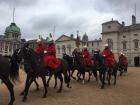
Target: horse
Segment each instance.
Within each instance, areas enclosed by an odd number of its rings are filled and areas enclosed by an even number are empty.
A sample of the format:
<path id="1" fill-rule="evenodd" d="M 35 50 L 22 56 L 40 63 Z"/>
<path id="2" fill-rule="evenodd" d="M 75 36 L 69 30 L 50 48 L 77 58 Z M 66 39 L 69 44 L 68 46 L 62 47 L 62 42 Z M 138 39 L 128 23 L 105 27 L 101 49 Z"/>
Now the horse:
<path id="1" fill-rule="evenodd" d="M 20 65 L 24 65 L 24 69 L 26 69 L 26 65 L 23 64 L 25 63 L 18 58 L 18 53 L 20 49 L 16 49 L 13 54 L 11 58 L 11 56 L 3 56 L 9 59 L 10 61 L 12 57 L 13 60 L 14 58 L 14 62 L 16 62 L 20 67 Z M 36 89 L 38 92 L 39 88 L 39 85 L 36 80 L 35 78 L 34 82 L 36 85 Z M 22 95 L 24 94 L 24 91 L 23 91 L 19 94 Z M 27 71 L 29 70 L 25 70 L 26 75 L 27 73 Z"/>
<path id="2" fill-rule="evenodd" d="M 2 83 L 4 83 L 8 89 L 10 93 L 10 97 L 11 97 L 10 101 L 8 105 L 13 105 L 13 104 L 15 100 L 14 91 L 13 87 L 14 87 L 11 81 L 10 82 L 10 78 L 15 84 L 15 81 L 19 79 L 19 77 L 18 79 L 19 75 L 18 68 L 19 70 L 18 62 L 14 60 L 16 59 L 13 58 L 13 55 L 10 59 L 5 57 L 4 58 L 1 54 L 0 57 L 0 78 L 2 81 Z"/>
<path id="3" fill-rule="evenodd" d="M 121 64 L 119 61 L 117 64 L 117 68 L 119 72 L 120 70 L 120 75 L 121 77 L 123 73 L 126 72 L 127 72 L 128 66 L 128 64 Z"/>
<path id="4" fill-rule="evenodd" d="M 84 58 L 79 54 L 75 54 L 74 58 L 76 67 L 78 68 L 77 71 L 78 69 L 78 74 L 77 75 L 80 80 L 80 76 L 82 75 L 82 83 L 85 84 L 85 72 L 88 72 L 89 73 L 89 77 L 87 82 L 91 81 L 90 80 L 90 78 L 93 72 L 95 79 L 96 77 L 96 82 L 98 80 L 97 73 L 95 70 L 94 72 L 93 65 L 89 66 L 86 65 L 84 61 Z"/>
<path id="5" fill-rule="evenodd" d="M 94 69 L 99 71 L 99 77 L 102 84 L 101 87 L 101 89 L 104 89 L 104 85 L 106 84 L 105 81 L 107 77 L 108 83 L 110 85 L 111 74 L 112 75 L 114 76 L 114 86 L 116 84 L 116 80 L 117 70 L 117 65 L 115 64 L 114 66 L 110 67 L 106 66 L 105 63 L 105 57 L 103 56 L 99 53 L 95 53 L 92 58 L 94 62 Z"/>
<path id="6" fill-rule="evenodd" d="M 51 70 L 53 71 L 50 70 L 50 76 L 48 81 L 47 82 L 46 84 L 46 77 L 45 79 L 46 74 L 46 70 L 51 68 L 44 68 L 42 59 L 37 55 L 39 54 L 35 54 L 37 53 L 32 49 L 24 47 L 22 47 L 19 52 L 18 54 L 18 58 L 20 59 L 24 59 L 24 64 L 25 64 L 24 66 L 26 67 L 27 77 L 24 91 L 24 95 L 22 100 L 23 102 L 27 100 L 28 91 L 32 82 L 36 79 L 34 78 L 41 77 L 44 85 L 45 92 L 43 96 L 43 98 L 45 98 L 47 94 L 47 88 L 49 84 L 49 81 L 52 75 L 53 74 L 60 79 L 61 83 L 60 87 L 58 91 L 59 92 L 61 92 L 62 88 L 63 79 L 62 74 L 63 72 L 65 79 L 66 84 L 67 82 L 67 86 L 69 89 L 69 76 L 67 74 L 67 70 L 64 64 L 65 64 L 63 60 L 61 60 L 61 64 L 55 71 Z"/>
<path id="7" fill-rule="evenodd" d="M 94 69 L 95 71 L 99 71 L 99 77 L 102 84 L 101 86 L 101 90 L 102 88 L 103 90 L 105 83 L 106 69 L 105 70 L 104 59 L 105 59 L 104 56 L 103 57 L 100 53 L 96 53 L 92 56 L 92 60 L 95 62 L 93 63 Z"/>
<path id="8" fill-rule="evenodd" d="M 72 57 L 67 54 L 63 54 L 63 59 L 65 59 L 68 63 L 69 69 L 69 73 L 71 77 L 75 80 L 76 80 L 76 77 L 73 76 L 74 71 L 77 70 L 78 70 L 76 63 L 74 59 L 74 57 Z M 78 73 L 77 74 L 78 76 Z"/>

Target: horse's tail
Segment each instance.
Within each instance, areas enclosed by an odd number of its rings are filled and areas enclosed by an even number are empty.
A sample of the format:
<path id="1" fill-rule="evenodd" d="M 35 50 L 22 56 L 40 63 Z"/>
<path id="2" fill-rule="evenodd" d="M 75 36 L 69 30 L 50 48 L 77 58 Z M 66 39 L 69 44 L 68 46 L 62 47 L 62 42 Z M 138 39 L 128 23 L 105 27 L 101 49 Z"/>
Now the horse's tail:
<path id="1" fill-rule="evenodd" d="M 10 60 L 11 63 L 10 72 L 9 76 L 10 75 L 11 80 L 15 83 L 15 79 L 17 82 L 19 79 L 19 66 L 17 62 L 11 58 L 11 62 Z"/>
<path id="2" fill-rule="evenodd" d="M 67 64 L 66 60 L 62 59 L 61 61 L 62 65 L 63 69 L 62 67 L 64 76 L 65 83 L 67 83 L 67 85 L 70 81 L 70 73 L 68 73 L 69 69 L 68 62 Z"/>

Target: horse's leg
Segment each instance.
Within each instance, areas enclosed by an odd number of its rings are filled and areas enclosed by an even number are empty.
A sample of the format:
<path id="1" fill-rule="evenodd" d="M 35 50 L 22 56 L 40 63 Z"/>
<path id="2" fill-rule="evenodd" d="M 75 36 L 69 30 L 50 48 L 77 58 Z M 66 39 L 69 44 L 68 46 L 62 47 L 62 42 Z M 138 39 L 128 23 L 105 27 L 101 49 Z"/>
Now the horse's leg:
<path id="1" fill-rule="evenodd" d="M 25 86 L 24 90 L 20 93 L 21 96 L 24 95 L 25 90 L 26 86 L 29 81 L 30 77 L 29 79 L 29 74 L 27 74 L 25 85 Z"/>
<path id="2" fill-rule="evenodd" d="M 110 85 L 111 75 L 111 73 L 112 69 L 110 68 L 108 72 L 108 85 Z"/>
<path id="3" fill-rule="evenodd" d="M 81 71 L 78 71 L 77 74 L 77 79 L 78 77 L 77 81 L 81 81 L 82 80 L 81 77 L 81 73 L 82 75 Z"/>
<path id="4" fill-rule="evenodd" d="M 49 78 L 47 82 L 47 87 L 49 87 L 49 83 L 51 79 L 52 75 L 52 72 L 49 76 Z"/>
<path id="5" fill-rule="evenodd" d="M 35 78 L 34 82 L 36 85 L 36 89 L 38 92 L 39 88 L 39 85 L 36 80 Z"/>
<path id="6" fill-rule="evenodd" d="M 60 86 L 59 90 L 56 92 L 60 93 L 62 90 L 63 82 L 63 78 L 61 73 L 58 74 L 58 78 L 59 78 L 61 83 Z"/>
<path id="7" fill-rule="evenodd" d="M 29 82 L 28 81 L 25 87 L 24 95 L 22 100 L 24 103 L 27 99 L 28 92 L 30 87 L 31 83 L 34 81 L 35 77 L 29 77 L 31 78 Z"/>
<path id="8" fill-rule="evenodd" d="M 44 98 L 46 98 L 47 93 L 47 89 L 46 78 L 45 76 L 40 77 L 42 78 L 43 83 L 45 91 L 43 97 Z"/>
<path id="9" fill-rule="evenodd" d="M 87 81 L 88 83 L 90 80 L 91 75 L 90 71 L 88 71 L 89 77 Z"/>
<path id="10" fill-rule="evenodd" d="M 85 72 L 83 72 L 82 75 L 83 76 L 82 83 L 85 84 Z"/>
<path id="11" fill-rule="evenodd" d="M 104 89 L 105 82 L 106 72 L 104 69 L 101 74 L 102 76 L 102 84 L 101 89 Z"/>
<path id="12" fill-rule="evenodd" d="M 97 71 L 95 67 L 93 70 L 93 74 L 96 79 L 97 82 L 98 80 Z"/>
<path id="13" fill-rule="evenodd" d="M 115 69 L 113 70 L 114 80 L 114 85 L 116 85 L 116 81 L 117 73 L 117 69 Z"/>
<path id="14" fill-rule="evenodd" d="M 8 89 L 9 90 L 11 99 L 8 105 L 13 105 L 13 103 L 15 100 L 14 92 L 13 85 L 9 79 L 8 76 L 7 78 L 3 78 L 2 80 L 5 84 Z"/>
<path id="15" fill-rule="evenodd" d="M 71 76 L 75 81 L 76 79 L 77 78 L 73 76 L 73 74 L 75 70 L 73 68 L 71 75 Z"/>
<path id="16" fill-rule="evenodd" d="M 54 89 L 55 88 L 57 87 L 57 75 L 54 75 L 55 81 Z"/>

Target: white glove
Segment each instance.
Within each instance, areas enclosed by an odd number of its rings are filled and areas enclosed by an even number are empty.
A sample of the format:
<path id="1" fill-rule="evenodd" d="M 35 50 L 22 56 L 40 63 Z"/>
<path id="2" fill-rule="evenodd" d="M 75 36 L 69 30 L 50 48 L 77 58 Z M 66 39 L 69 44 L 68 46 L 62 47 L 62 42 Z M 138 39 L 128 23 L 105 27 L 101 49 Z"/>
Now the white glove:
<path id="1" fill-rule="evenodd" d="M 44 54 L 48 53 L 46 52 L 48 51 L 44 50 Z"/>

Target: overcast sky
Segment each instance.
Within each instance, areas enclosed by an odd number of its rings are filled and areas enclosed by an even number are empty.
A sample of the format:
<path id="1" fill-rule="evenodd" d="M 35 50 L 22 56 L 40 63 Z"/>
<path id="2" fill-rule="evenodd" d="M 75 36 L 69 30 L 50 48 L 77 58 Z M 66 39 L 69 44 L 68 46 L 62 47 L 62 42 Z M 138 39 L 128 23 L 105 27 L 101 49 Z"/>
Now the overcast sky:
<path id="1" fill-rule="evenodd" d="M 4 34 L 5 29 L 12 21 L 12 10 L 14 6 L 16 8 L 15 13 L 15 23 L 20 27 L 22 35 L 22 38 L 30 39 L 34 39 L 38 37 L 39 34 L 43 36 L 44 38 L 47 37 L 48 33 L 53 32 L 54 26 L 56 27 L 55 30 L 55 38 L 56 38 L 63 34 L 69 35 L 71 34 L 75 34 L 78 29 L 81 36 L 86 32 L 90 39 L 93 39 L 101 37 L 101 33 L 100 35 L 102 29 L 101 24 L 104 22 L 109 21 L 113 18 L 114 20 L 118 20 L 120 23 L 124 20 L 126 25 L 130 25 L 131 23 L 131 17 L 135 12 L 135 2 L 137 6 L 137 22 L 140 22 L 140 0 L 0 0 L 0 34 Z"/>

